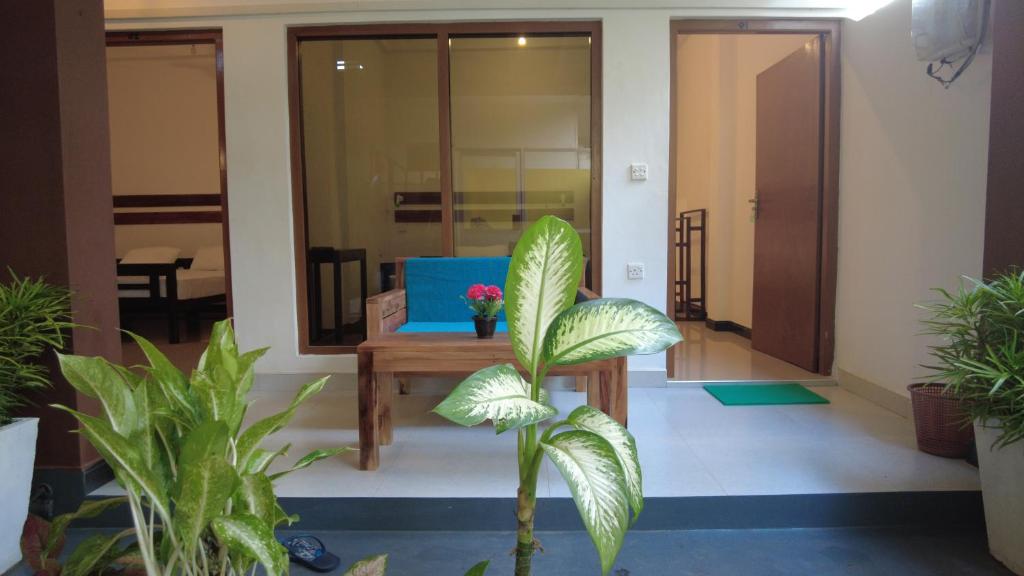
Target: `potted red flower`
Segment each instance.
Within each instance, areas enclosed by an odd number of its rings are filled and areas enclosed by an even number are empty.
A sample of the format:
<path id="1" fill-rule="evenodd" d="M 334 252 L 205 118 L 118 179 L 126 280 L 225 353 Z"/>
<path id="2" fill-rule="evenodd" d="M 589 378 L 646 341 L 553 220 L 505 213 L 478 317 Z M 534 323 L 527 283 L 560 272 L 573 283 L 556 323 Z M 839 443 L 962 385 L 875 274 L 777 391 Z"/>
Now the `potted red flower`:
<path id="1" fill-rule="evenodd" d="M 469 307 L 475 314 L 473 318 L 478 338 L 493 338 L 497 322 L 497 315 L 504 305 L 502 289 L 494 285 L 474 284 L 468 288 L 464 299 Z"/>

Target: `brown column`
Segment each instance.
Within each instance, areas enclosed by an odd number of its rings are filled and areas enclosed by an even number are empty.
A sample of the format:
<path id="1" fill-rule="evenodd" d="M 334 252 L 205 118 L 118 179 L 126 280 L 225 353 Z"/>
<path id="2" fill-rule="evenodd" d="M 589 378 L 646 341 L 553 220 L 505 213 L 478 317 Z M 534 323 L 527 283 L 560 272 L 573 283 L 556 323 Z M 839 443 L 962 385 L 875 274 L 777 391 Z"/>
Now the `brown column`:
<path id="1" fill-rule="evenodd" d="M 988 181 L 985 227 L 984 274 L 988 275 L 1007 270 L 1010 266 L 1024 267 L 1024 171 L 1024 0 L 995 0 L 992 7 L 993 60 Z"/>
<path id="2" fill-rule="evenodd" d="M 73 330 L 70 350 L 77 354 L 100 355 L 120 362 L 114 256 L 108 117 L 107 110 L 103 0 L 0 0 L 0 131 L 0 271 L 10 267 L 20 275 L 43 276 L 52 283 L 68 286 L 73 290 L 73 319 L 84 327 Z M 54 487 L 57 509 L 67 509 L 90 488 L 87 479 L 103 472 L 99 456 L 84 439 L 67 431 L 76 428 L 74 420 L 46 406 L 57 402 L 94 413 L 97 406 L 71 389 L 55 372 L 53 388 L 32 399 L 36 406 L 26 409 L 23 414 L 41 417 L 36 463 L 36 480 Z"/>

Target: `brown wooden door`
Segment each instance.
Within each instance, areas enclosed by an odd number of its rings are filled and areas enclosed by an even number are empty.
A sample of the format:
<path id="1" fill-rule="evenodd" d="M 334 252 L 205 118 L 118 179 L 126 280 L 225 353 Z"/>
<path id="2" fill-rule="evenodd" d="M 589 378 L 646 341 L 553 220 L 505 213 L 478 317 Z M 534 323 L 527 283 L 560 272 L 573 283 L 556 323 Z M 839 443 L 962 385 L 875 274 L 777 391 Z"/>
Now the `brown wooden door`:
<path id="1" fill-rule="evenodd" d="M 752 335 L 753 348 L 811 371 L 818 372 L 818 338 L 821 192 L 822 186 L 822 53 L 819 38 L 814 40 L 763 72 L 757 77 L 756 164 L 757 217 L 755 227 Z"/>

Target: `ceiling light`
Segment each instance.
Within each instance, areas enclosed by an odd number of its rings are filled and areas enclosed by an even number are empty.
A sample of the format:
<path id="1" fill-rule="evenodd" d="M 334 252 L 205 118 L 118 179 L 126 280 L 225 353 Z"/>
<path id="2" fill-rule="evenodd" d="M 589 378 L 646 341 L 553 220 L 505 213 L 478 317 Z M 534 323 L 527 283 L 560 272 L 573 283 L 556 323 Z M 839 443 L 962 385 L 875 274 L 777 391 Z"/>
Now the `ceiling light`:
<path id="1" fill-rule="evenodd" d="M 522 36 L 518 37 L 517 42 L 518 46 L 526 46 L 527 42 L 527 40 L 525 36 Z"/>

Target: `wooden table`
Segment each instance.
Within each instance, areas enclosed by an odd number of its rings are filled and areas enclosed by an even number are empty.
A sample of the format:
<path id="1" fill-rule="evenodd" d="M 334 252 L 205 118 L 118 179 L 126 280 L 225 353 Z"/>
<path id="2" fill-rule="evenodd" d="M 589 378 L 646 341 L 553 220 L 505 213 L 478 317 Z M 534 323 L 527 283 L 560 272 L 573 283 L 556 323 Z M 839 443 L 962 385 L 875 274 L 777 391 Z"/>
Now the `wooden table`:
<path id="1" fill-rule="evenodd" d="M 379 467 L 379 446 L 391 444 L 393 435 L 391 413 L 394 376 L 398 374 L 413 376 L 466 376 L 478 370 L 492 365 L 509 363 L 518 366 L 507 334 L 498 334 L 492 339 L 479 339 L 472 333 L 388 333 L 371 337 L 357 347 L 360 457 L 360 470 L 375 470 Z M 578 365 L 552 367 L 549 376 L 588 376 L 588 404 L 605 412 L 625 426 L 627 422 L 628 394 L 627 363 L 624 357 Z"/>

